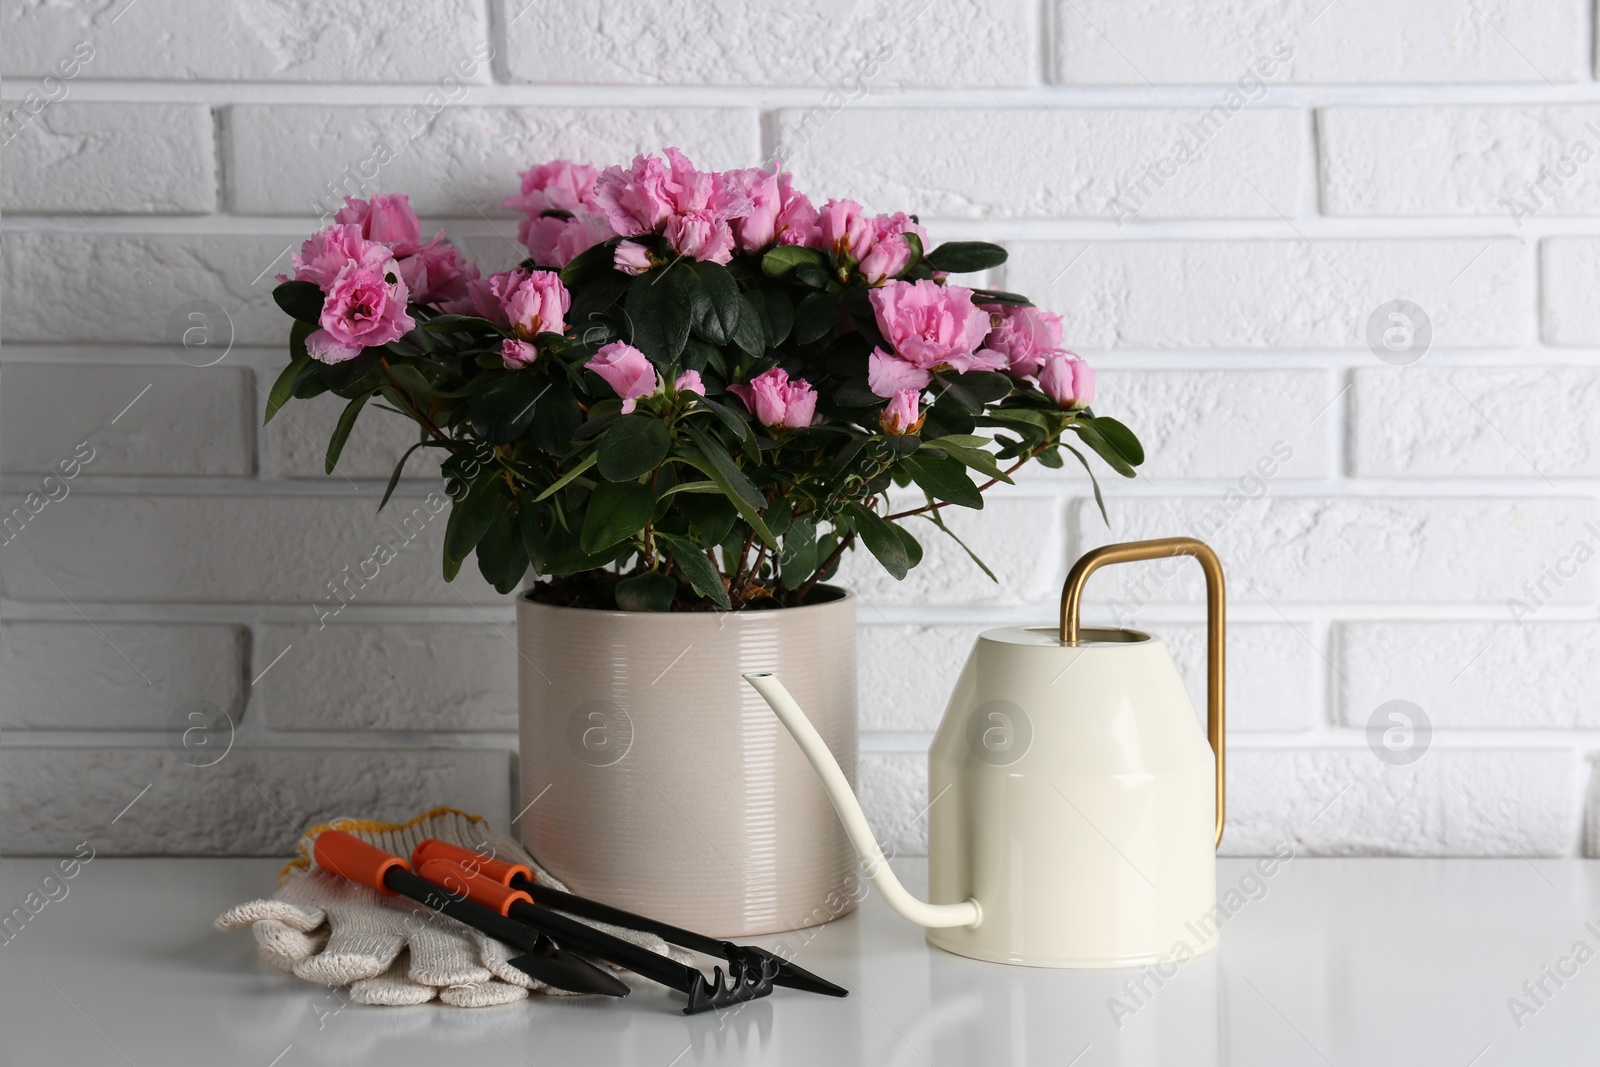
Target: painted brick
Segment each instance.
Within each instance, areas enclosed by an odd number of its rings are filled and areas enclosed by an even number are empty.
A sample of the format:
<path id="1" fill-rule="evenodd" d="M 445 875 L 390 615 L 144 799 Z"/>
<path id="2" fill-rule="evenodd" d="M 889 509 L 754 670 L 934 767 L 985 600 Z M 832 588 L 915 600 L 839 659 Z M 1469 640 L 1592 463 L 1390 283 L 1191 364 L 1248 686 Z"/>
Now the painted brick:
<path id="1" fill-rule="evenodd" d="M 1235 602 L 1371 602 L 1500 603 L 1567 553 L 1594 514 L 1591 500 L 1576 498 L 1330 498 L 1265 496 L 1246 502 L 1230 513 L 1223 498 L 1197 499 L 1126 498 L 1115 502 L 1112 530 L 1107 531 L 1091 501 L 1078 505 L 1075 544 L 1085 548 L 1108 542 L 1190 534 L 1210 542 L 1222 559 Z M 1197 568 L 1165 562 L 1125 567 L 1126 577 L 1108 580 L 1094 595 L 1135 605 L 1149 601 L 1200 600 L 1203 586 Z M 1595 577 L 1582 570 L 1551 598 L 1560 603 L 1586 602 L 1596 597 Z M 1163 583 L 1162 570 L 1173 575 Z"/>
<path id="2" fill-rule="evenodd" d="M 881 753 L 865 752 L 860 755 L 857 773 L 858 789 L 862 806 L 882 848 L 890 858 L 899 855 L 922 856 L 927 855 L 927 759 L 925 753 Z"/>
<path id="3" fill-rule="evenodd" d="M 1542 282 L 1543 286 L 1542 331 L 1544 340 L 1553 345 L 1587 346 L 1600 345 L 1600 303 L 1593 300 L 1594 280 L 1600 273 L 1600 237 L 1564 237 L 1545 240 L 1542 250 Z"/>
<path id="4" fill-rule="evenodd" d="M 222 365 L 201 368 L 177 365 L 161 366 L 114 364 L 8 363 L 0 403 L 0 458 L 7 472 L 61 473 L 60 463 L 76 456 L 93 456 L 80 466 L 84 475 L 137 474 L 226 476 L 252 474 L 254 461 L 254 390 L 249 369 Z"/>
<path id="5" fill-rule="evenodd" d="M 1231 482 L 1325 478 L 1335 473 L 1337 457 L 1330 430 L 1334 403 L 1343 385 L 1330 373 L 1318 370 L 1117 370 L 1115 355 L 1091 359 L 1097 370 L 1096 408 L 1115 415 L 1138 434 L 1147 454 L 1146 463 L 1139 468 L 1139 481 L 1158 483 L 1168 478 L 1224 479 Z M 1081 468 L 1072 460 L 1062 469 L 1075 480 L 1081 478 Z M 1027 477 L 1042 476 L 1045 469 L 1030 465 Z M 1216 432 L 1222 426 L 1233 428 L 1229 433 Z M 1108 484 L 1120 480 L 1109 474 Z"/>
<path id="6" fill-rule="evenodd" d="M 1586 807 L 1584 856 L 1591 858 L 1600 858 L 1600 755 L 1591 752 L 1587 758 L 1589 779 L 1585 802 Z"/>
<path id="7" fill-rule="evenodd" d="M 230 108 L 226 139 L 231 202 L 237 211 L 253 214 L 320 215 L 338 210 L 343 195 L 369 196 L 375 192 L 404 190 L 421 214 L 475 217 L 478 211 L 509 216 L 498 202 L 519 189 L 519 173 L 537 162 L 563 157 L 600 166 L 628 163 L 635 155 L 677 145 L 699 165 L 721 169 L 755 165 L 760 152 L 756 111 L 728 108 L 451 107 L 431 116 L 424 110 L 392 106 L 357 107 L 242 105 Z"/>
<path id="8" fill-rule="evenodd" d="M 830 196 L 854 198 L 875 211 L 908 211 L 938 218 L 1163 217 L 1277 217 L 1270 205 L 1295 203 L 1302 178 L 1305 124 L 1300 113 L 1278 109 L 1249 111 L 1218 126 L 1215 117 L 1197 134 L 1206 113 L 1198 110 L 1122 109 L 857 109 L 826 115 L 796 109 L 778 112 L 778 157 L 792 164 L 798 184 L 820 200 Z M 1171 160 L 1179 142 L 1199 147 L 1192 161 L 1180 166 Z"/>
<path id="9" fill-rule="evenodd" d="M 517 658 L 514 623 L 498 625 L 404 624 L 382 625 L 329 624 L 323 627 L 273 624 L 258 628 L 258 661 L 262 668 L 285 647 L 290 650 L 259 682 L 256 695 L 266 724 L 273 729 L 324 730 L 517 730 Z"/>
<path id="10" fill-rule="evenodd" d="M 874 617 L 869 605 L 858 631 L 858 660 L 873 667 L 861 673 L 860 688 L 861 730 L 866 731 L 933 732 L 942 720 L 948 700 L 977 635 L 990 626 L 947 624 L 893 624 Z M 1228 628 L 1228 729 L 1241 731 L 1310 729 L 1318 721 L 1322 700 L 1322 664 L 1316 650 L 1286 625 L 1235 623 Z M 1191 623 L 1150 623 L 1134 619 L 1125 624 L 1155 632 L 1167 642 L 1202 722 L 1206 711 L 1205 628 Z M 1036 623 L 1049 626 L 1054 620 L 1042 609 Z"/>
<path id="11" fill-rule="evenodd" d="M 452 83 L 434 91 L 442 93 L 461 81 L 487 81 L 488 39 L 487 10 L 478 0 L 419 0 L 406 4 L 402 13 L 374 0 L 288 0 L 267 6 L 245 0 L 142 0 L 136 5 L 11 5 L 0 18 L 0 69 L 8 76 L 41 75 L 55 70 L 58 59 L 72 55 L 78 42 L 88 40 L 95 50 L 76 76 L 88 79 L 108 78 L 231 81 L 359 82 Z"/>
<path id="12" fill-rule="evenodd" d="M 183 331 L 193 324 L 189 316 L 201 300 L 209 303 L 200 309 L 214 317 L 219 308 L 231 326 L 233 344 L 287 345 L 290 321 L 272 300 L 273 274 L 288 270 L 288 252 L 301 241 L 278 236 L 8 231 L 3 248 L 7 341 L 182 344 Z M 225 326 L 217 326 L 218 344 L 225 348 Z"/>
<path id="13" fill-rule="evenodd" d="M 63 854 L 87 839 L 104 855 L 291 855 L 302 829 L 339 816 L 360 816 L 400 822 L 432 807 L 446 805 L 488 817 L 495 828 L 504 831 L 510 815 L 510 754 L 499 750 L 271 748 L 234 750 L 212 767 L 194 767 L 166 748 L 107 749 L 95 748 L 7 748 L 0 753 L 0 820 L 7 854 Z"/>
<path id="14" fill-rule="evenodd" d="M 1533 282 L 1522 242 L 1507 238 L 1358 240 L 1315 237 L 1314 241 L 1292 240 L 1073 242 L 1014 242 L 1005 285 L 1063 314 L 1066 336 L 1084 348 L 1142 347 L 1165 348 L 1366 348 L 1367 321 L 1384 302 L 1403 297 L 1419 305 L 1430 316 L 1434 347 L 1512 346 L 1529 340 Z"/>
<path id="15" fill-rule="evenodd" d="M 1318 116 L 1323 210 L 1332 215 L 1495 215 L 1521 220 L 1539 215 L 1566 216 L 1600 213 L 1600 107 L 1575 105 L 1552 107 L 1373 107 L 1324 109 Z"/>
<path id="16" fill-rule="evenodd" d="M 1339 628 L 1340 699 L 1339 714 L 1342 724 L 1364 729 L 1380 705 L 1396 698 L 1411 701 L 1422 709 L 1435 729 L 1600 729 L 1600 709 L 1593 697 L 1600 687 L 1600 626 L 1592 622 L 1538 621 L 1537 594 L 1516 591 L 1526 609 L 1519 622 L 1345 622 Z M 1600 546 L 1600 537 L 1590 537 L 1591 551 Z"/>
<path id="17" fill-rule="evenodd" d="M 567 82 L 636 85 L 810 86 L 825 90 L 817 105 L 836 111 L 865 93 L 896 85 L 933 87 L 1027 85 L 1038 81 L 1036 19 L 1025 0 L 957 0 L 919 8 L 913 17 L 889 0 L 874 0 L 842 6 L 822 0 L 763 6 L 722 5 L 711 18 L 618 0 L 578 0 L 560 5 L 527 4 L 521 0 L 498 0 L 507 43 L 506 67 L 512 81 L 547 83 Z"/>
<path id="18" fill-rule="evenodd" d="M 1223 4 L 1192 0 L 1176 3 L 1127 3 L 1116 0 L 1053 0 L 1054 78 L 1068 83 L 1145 85 L 1230 84 L 1264 73 L 1256 61 L 1278 57 L 1288 64 L 1273 76 L 1298 83 L 1355 83 L 1574 82 L 1588 75 L 1588 5 L 1581 0 L 1558 0 L 1534 6 L 1457 4 L 1449 0 L 1416 0 L 1401 6 L 1377 0 L 1291 0 L 1230 0 Z"/>
<path id="19" fill-rule="evenodd" d="M 1351 461 L 1354 474 L 1379 477 L 1469 476 L 1527 478 L 1590 477 L 1600 473 L 1600 429 L 1592 415 L 1600 404 L 1600 368 L 1581 366 L 1526 366 L 1498 368 L 1462 367 L 1442 368 L 1388 367 L 1355 371 L 1352 395 Z"/>
<path id="20" fill-rule="evenodd" d="M 203 105 L 81 103 L 64 100 L 45 108 L 6 145 L 6 166 L 0 177 L 0 206 L 7 212 L 53 214 L 147 213 L 162 214 L 210 213 L 216 204 L 216 168 L 212 116 Z M 17 104 L 14 100 L 0 105 L 7 114 Z"/>
<path id="21" fill-rule="evenodd" d="M 1562 749 L 1451 749 L 1436 745 L 1415 762 L 1401 767 L 1381 761 L 1367 748 L 1276 750 L 1232 748 L 1228 768 L 1228 823 L 1221 850 L 1228 855 L 1266 854 L 1285 838 L 1309 855 L 1555 856 L 1569 854 L 1577 829 L 1573 756 Z"/>
<path id="22" fill-rule="evenodd" d="M 0 574 L 6 595 L 23 600 L 58 601 L 251 602 L 302 604 L 309 624 L 353 598 L 354 603 L 464 605 L 471 602 L 506 603 L 478 575 L 475 562 L 469 559 L 454 583 L 446 584 L 439 572 L 448 503 L 441 491 L 431 506 L 423 489 L 399 490 L 383 514 L 374 514 L 376 491 L 336 497 L 233 496 L 77 495 L 47 506 L 18 532 L 0 557 Z M 369 564 L 382 544 L 399 552 L 386 564 Z M 8 497 L 3 514 L 10 517 L 18 501 Z M 362 587 L 360 569 L 378 574 Z M 342 592 L 338 597 L 327 584 L 337 581 Z"/>
<path id="23" fill-rule="evenodd" d="M 0 629 L 0 721 L 6 728 L 147 730 L 180 731 L 181 707 L 189 701 L 206 701 L 222 709 L 238 724 L 244 711 L 246 635 L 242 629 L 227 625 L 13 621 Z"/>
<path id="24" fill-rule="evenodd" d="M 958 544 L 930 523 L 919 520 L 908 527 L 924 548 L 923 561 L 902 581 L 895 581 L 864 548 L 853 551 L 840 569 L 838 582 L 856 591 L 865 601 L 886 604 L 949 604 L 992 605 L 1042 602 L 1058 595 L 1066 564 L 1062 509 L 1055 499 L 1016 496 L 988 498 L 982 513 L 955 507 L 944 508 L 944 521 L 994 572 L 998 580 L 992 582 Z M 906 509 L 924 504 L 922 498 L 896 497 L 895 508 Z"/>
<path id="25" fill-rule="evenodd" d="M 326 450 L 340 414 L 347 402 L 328 393 L 308 400 L 299 400 L 281 409 L 263 431 L 271 472 L 280 477 L 320 480 L 331 477 L 325 473 Z M 334 478 L 369 479 L 388 479 L 401 455 L 417 441 L 419 431 L 413 421 L 386 411 L 364 408 L 340 455 Z M 438 478 L 440 451 L 420 448 L 408 458 L 405 478 Z"/>

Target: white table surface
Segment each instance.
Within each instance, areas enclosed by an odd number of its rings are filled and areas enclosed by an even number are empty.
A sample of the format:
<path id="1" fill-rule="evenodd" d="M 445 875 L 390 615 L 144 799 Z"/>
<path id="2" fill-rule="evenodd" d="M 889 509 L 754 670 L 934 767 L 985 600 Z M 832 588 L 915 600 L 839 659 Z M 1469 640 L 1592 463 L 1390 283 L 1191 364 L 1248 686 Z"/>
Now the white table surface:
<path id="1" fill-rule="evenodd" d="M 1577 972 L 1536 1005 L 1521 989 L 1584 942 L 1600 954 L 1600 862 L 1561 860 L 1294 859 L 1226 924 L 1219 949 L 1191 960 L 1117 1027 L 1107 1003 L 1137 971 L 1053 971 L 978 963 L 932 949 L 873 895 L 858 913 L 816 931 L 796 962 L 853 990 L 845 1001 L 786 991 L 724 1013 L 685 1018 L 665 993 L 636 993 L 625 1001 L 533 999 L 493 1009 L 343 1007 L 330 991 L 295 980 L 258 963 L 250 935 L 215 933 L 210 921 L 228 905 L 264 894 L 273 884 L 279 860 L 97 859 L 78 873 L 66 898 L 48 904 L 0 952 L 0 1062 L 10 1067 L 107 1064 L 290 1067 L 305 1064 L 638 1065 L 676 1067 L 702 1063 L 825 1065 L 1040 1065 L 1181 1064 L 1493 1067 L 1600 1063 L 1600 956 L 1563 967 Z M 49 868 L 47 860 L 0 861 L 0 902 L 6 911 L 21 903 Z M 1219 864 L 1219 888 L 1235 887 L 1249 863 L 1236 860 Z M 925 863 L 899 860 L 895 865 L 913 888 L 925 882 Z M 1516 1023 L 1506 1003 L 1513 996 L 1537 1009 Z"/>

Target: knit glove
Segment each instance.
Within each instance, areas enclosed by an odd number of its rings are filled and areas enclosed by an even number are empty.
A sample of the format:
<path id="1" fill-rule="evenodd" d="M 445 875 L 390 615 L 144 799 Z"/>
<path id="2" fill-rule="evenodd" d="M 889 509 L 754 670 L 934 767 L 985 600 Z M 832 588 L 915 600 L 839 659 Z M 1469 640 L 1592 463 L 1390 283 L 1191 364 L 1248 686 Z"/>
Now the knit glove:
<path id="1" fill-rule="evenodd" d="M 299 857 L 282 872 L 279 891 L 272 897 L 231 907 L 214 922 L 218 930 L 252 929 L 264 962 L 301 978 L 330 986 L 349 986 L 352 1000 L 371 1005 L 411 1005 L 438 999 L 453 1006 L 474 1007 L 502 1004 L 525 998 L 532 991 L 562 994 L 509 965 L 508 960 L 521 953 L 409 898 L 384 895 L 316 867 L 309 859 L 315 837 L 325 829 L 340 829 L 407 860 L 420 841 L 433 837 L 477 851 L 483 855 L 528 865 L 540 883 L 564 889 L 511 839 L 489 834 L 487 820 L 449 809 L 436 809 L 401 825 L 363 820 L 341 820 L 311 829 L 298 844 Z M 658 953 L 689 961 L 656 936 L 590 923 Z"/>

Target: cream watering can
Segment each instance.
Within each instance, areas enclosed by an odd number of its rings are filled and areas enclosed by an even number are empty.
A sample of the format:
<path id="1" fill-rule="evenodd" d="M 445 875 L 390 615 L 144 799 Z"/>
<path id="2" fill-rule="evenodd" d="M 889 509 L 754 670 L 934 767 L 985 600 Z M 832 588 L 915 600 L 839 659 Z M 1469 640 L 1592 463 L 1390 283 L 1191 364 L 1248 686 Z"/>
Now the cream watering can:
<path id="1" fill-rule="evenodd" d="M 909 894 L 892 872 L 842 771 L 815 728 L 775 676 L 761 672 L 744 676 L 770 705 L 819 775 L 872 882 L 895 912 L 927 928 L 929 943 L 954 953 L 991 962 L 1053 967 L 1133 966 L 1156 961 L 1182 942 L 1201 952 L 1218 941 L 1196 935 L 1210 923 L 1215 902 L 1215 851 L 1224 826 L 1224 586 L 1220 563 L 1208 545 L 1188 537 L 1103 546 L 1074 564 L 1062 593 L 1060 627 L 1008 627 L 982 632 L 964 667 L 929 753 L 929 904 Z M 1078 615 L 1086 580 L 1102 565 L 1180 556 L 1195 556 L 1206 577 L 1208 610 L 1208 716 L 1205 736 L 1167 648 L 1159 638 L 1129 629 L 1081 629 Z"/>

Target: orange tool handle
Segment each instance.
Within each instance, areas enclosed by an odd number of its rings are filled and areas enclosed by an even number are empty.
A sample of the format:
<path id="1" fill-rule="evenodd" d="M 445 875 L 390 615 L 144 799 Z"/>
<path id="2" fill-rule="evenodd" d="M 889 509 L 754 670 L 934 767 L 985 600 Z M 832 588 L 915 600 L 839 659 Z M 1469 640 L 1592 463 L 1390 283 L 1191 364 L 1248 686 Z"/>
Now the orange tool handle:
<path id="1" fill-rule="evenodd" d="M 526 878 L 531 884 L 535 881 L 531 869 L 521 863 L 513 863 L 484 856 L 470 849 L 436 839 L 423 840 L 414 850 L 411 859 L 414 866 L 419 870 L 430 860 L 440 859 L 450 861 L 503 885 L 510 886 L 516 877 Z"/>
<path id="2" fill-rule="evenodd" d="M 385 885 L 385 876 L 391 869 L 410 870 L 405 860 L 385 852 L 343 831 L 329 830 L 320 834 L 315 840 L 313 852 L 316 866 L 391 896 L 398 895 Z"/>
<path id="3" fill-rule="evenodd" d="M 465 895 L 467 900 L 488 908 L 503 916 L 509 916 L 512 906 L 519 903 L 533 904 L 531 896 L 524 891 L 511 888 L 449 860 L 435 858 L 421 865 L 418 873 L 425 879 L 443 888 L 454 897 Z"/>

